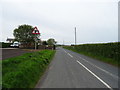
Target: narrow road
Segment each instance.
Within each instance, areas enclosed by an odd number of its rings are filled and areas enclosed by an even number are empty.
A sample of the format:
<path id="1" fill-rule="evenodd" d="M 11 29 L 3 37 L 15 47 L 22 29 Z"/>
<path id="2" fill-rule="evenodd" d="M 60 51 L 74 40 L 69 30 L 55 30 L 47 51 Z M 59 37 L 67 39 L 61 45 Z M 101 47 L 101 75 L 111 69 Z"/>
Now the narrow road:
<path id="1" fill-rule="evenodd" d="M 118 88 L 118 80 L 120 77 L 118 77 L 118 68 L 100 61 L 96 60 L 80 54 L 70 51 L 66 49 L 61 48 L 57 48 L 57 50 L 55 56 L 48 69 L 36 86 L 36 88 L 109 88 L 106 90 L 114 90 L 114 88 Z"/>

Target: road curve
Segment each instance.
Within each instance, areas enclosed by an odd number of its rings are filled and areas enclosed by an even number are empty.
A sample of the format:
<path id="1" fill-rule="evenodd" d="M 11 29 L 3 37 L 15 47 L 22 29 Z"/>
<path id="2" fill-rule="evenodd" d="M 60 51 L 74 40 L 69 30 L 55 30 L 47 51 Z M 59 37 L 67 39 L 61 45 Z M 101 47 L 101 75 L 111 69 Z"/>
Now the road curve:
<path id="1" fill-rule="evenodd" d="M 57 48 L 57 50 L 54 58 L 53 59 L 53 60 L 49 66 L 48 70 L 46 72 L 43 76 L 41 80 L 39 80 L 38 85 L 37 83 L 36 88 L 108 88 L 108 90 L 114 90 L 114 88 L 118 88 L 118 79 L 120 79 L 120 77 L 118 75 L 118 68 L 100 61 L 96 60 L 86 56 L 70 51 L 66 49 L 61 48 Z"/>

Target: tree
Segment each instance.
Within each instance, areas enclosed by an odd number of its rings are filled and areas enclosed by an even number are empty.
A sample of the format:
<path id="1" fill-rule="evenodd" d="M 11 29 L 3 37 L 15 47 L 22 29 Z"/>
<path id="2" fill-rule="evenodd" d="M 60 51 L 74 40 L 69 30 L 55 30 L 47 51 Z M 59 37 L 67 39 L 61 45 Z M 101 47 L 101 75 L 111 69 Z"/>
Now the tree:
<path id="1" fill-rule="evenodd" d="M 26 46 L 32 45 L 30 44 L 35 42 L 35 36 L 38 41 L 40 35 L 38 35 L 32 34 L 33 27 L 29 25 L 24 24 L 26 25 L 24 25 L 20 25 L 18 28 L 14 29 L 14 33 L 13 34 L 15 38 L 15 40 L 25 45 Z"/>
<path id="2" fill-rule="evenodd" d="M 57 42 L 52 38 L 51 38 L 47 40 L 48 45 L 55 45 Z"/>
<path id="3" fill-rule="evenodd" d="M 46 41 L 42 41 L 42 45 L 48 45 Z"/>

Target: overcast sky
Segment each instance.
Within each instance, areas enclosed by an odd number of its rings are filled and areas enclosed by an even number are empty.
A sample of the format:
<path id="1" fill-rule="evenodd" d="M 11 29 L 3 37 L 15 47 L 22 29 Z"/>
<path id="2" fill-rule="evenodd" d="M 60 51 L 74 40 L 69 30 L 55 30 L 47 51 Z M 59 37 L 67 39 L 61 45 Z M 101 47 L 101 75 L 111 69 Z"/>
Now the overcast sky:
<path id="1" fill-rule="evenodd" d="M 6 41 L 7 37 L 9 37 L 13 38 L 13 30 L 19 26 L 19 25 L 26 24 L 34 26 L 37 26 L 41 34 L 41 38 L 42 40 L 46 40 L 50 38 L 54 38 L 58 43 L 62 44 L 64 40 L 65 45 L 66 44 L 74 44 L 74 27 L 78 28 L 77 29 L 77 44 L 86 43 L 93 43 L 110 42 L 114 42 L 118 41 L 118 1 L 120 0 L 4 0 L 0 2 L 0 23 L 1 25 L 0 30 L 2 30 L 2 34 L 1 32 L 0 35 L 1 41 Z"/>

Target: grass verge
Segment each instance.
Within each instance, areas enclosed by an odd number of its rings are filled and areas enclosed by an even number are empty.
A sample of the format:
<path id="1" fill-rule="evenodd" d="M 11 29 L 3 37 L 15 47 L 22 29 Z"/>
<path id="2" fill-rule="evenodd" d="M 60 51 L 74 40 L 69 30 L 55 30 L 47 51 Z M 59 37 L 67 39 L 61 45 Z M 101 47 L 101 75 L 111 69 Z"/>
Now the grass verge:
<path id="1" fill-rule="evenodd" d="M 2 88 L 34 88 L 39 79 L 43 74 L 53 57 L 55 53 L 55 51 L 51 50 L 42 50 L 44 51 L 40 51 L 32 53 L 28 53 L 24 54 L 21 56 L 16 57 L 7 59 L 2 61 Z"/>
<path id="2" fill-rule="evenodd" d="M 120 67 L 119 64 L 120 66 L 120 62 L 118 62 L 118 61 L 111 58 L 109 58 L 102 56 L 96 55 L 92 53 L 89 52 L 79 51 L 75 49 L 65 46 L 66 47 L 62 47 L 64 48 L 78 53 L 81 54 L 91 57 L 98 60 L 102 61 L 106 63 L 108 63 L 115 66 Z"/>

